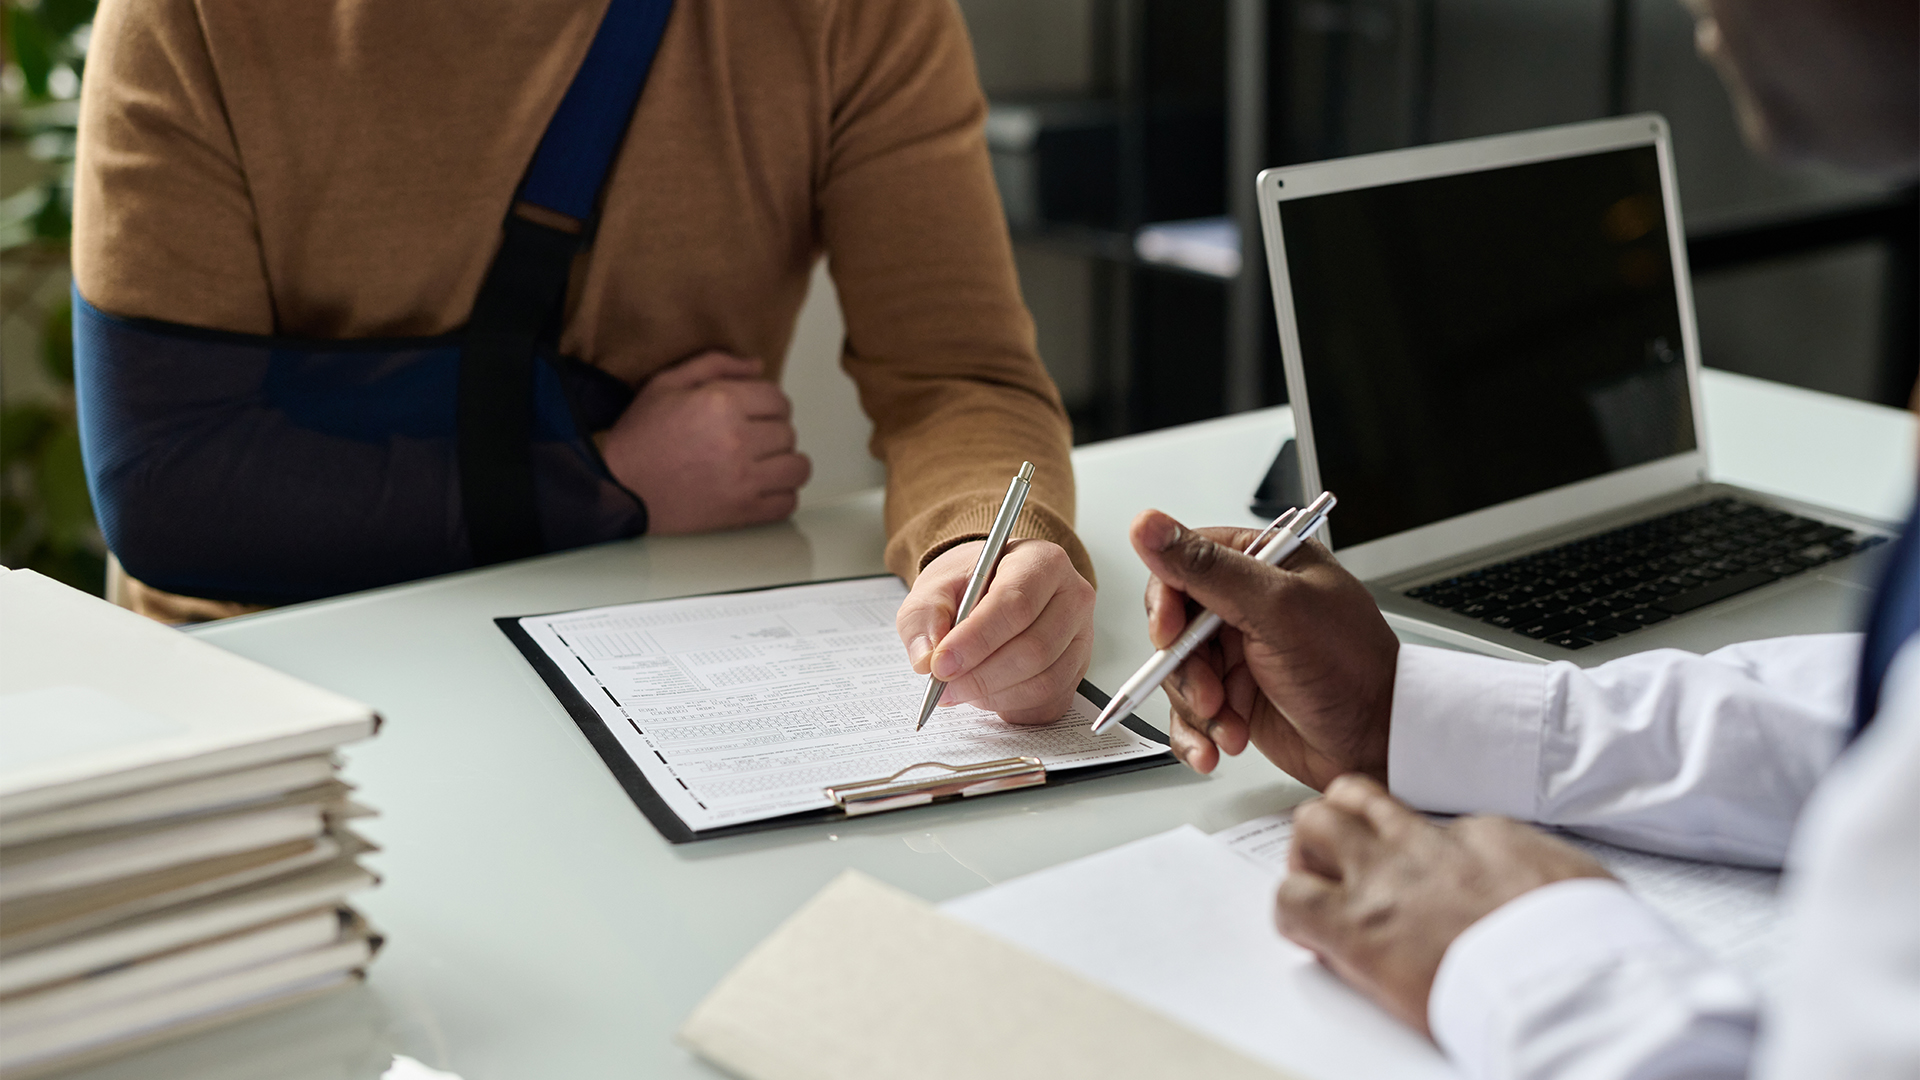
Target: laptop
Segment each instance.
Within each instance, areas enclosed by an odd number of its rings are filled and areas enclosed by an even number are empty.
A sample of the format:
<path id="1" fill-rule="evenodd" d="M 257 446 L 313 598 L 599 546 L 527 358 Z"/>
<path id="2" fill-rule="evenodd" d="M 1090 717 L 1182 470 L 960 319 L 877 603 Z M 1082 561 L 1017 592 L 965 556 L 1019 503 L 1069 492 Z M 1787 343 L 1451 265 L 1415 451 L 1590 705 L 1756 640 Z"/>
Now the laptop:
<path id="1" fill-rule="evenodd" d="M 1667 125 L 1650 114 L 1266 170 L 1257 184 L 1304 492 L 1331 490 L 1341 501 L 1322 538 L 1368 587 L 1395 629 L 1496 655 L 1590 664 L 1663 645 L 1703 652 L 1740 640 L 1857 628 L 1888 525 L 1710 481 L 1699 392 L 1699 351 Z"/>

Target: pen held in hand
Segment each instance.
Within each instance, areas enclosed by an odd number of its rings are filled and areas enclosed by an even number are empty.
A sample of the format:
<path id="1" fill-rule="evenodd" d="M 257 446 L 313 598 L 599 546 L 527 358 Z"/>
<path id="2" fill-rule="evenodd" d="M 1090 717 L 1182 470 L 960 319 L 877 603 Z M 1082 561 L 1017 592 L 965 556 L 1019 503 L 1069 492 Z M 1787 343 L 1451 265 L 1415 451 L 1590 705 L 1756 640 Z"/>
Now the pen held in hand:
<path id="1" fill-rule="evenodd" d="M 954 620 L 955 627 L 970 614 L 983 594 L 997 562 L 1007 543 L 1011 529 L 1023 507 L 1034 473 L 1032 462 L 1024 462 L 1011 483 L 966 586 Z M 921 731 L 937 704 L 947 684 L 931 675 L 915 727 L 916 732 Z"/>
<path id="2" fill-rule="evenodd" d="M 1203 609 L 1174 643 L 1156 653 L 1118 689 L 1091 728 L 1093 734 L 1102 734 L 1130 713 L 1196 649 L 1214 635 L 1223 623 L 1219 615 Z M 1277 565 L 1298 549 L 1323 522 L 1338 500 L 1331 493 L 1324 491 L 1303 510 L 1290 510 L 1278 517 L 1249 544 L 1244 552 L 1270 565 Z"/>

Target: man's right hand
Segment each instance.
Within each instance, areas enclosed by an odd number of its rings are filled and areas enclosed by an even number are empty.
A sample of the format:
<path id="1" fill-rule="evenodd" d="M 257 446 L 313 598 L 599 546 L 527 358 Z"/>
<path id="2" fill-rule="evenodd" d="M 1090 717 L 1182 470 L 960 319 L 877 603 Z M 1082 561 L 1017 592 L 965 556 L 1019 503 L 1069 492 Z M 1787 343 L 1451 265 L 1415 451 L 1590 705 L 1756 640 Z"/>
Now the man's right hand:
<path id="1" fill-rule="evenodd" d="M 811 475 L 808 457 L 797 452 L 790 402 L 779 387 L 764 379 L 762 362 L 709 351 L 652 375 L 600 442 L 601 452 L 613 476 L 647 503 L 650 533 L 679 534 L 745 526 L 789 517 L 797 505 L 797 491 Z"/>
<path id="2" fill-rule="evenodd" d="M 1133 521 L 1131 543 L 1154 576 L 1146 595 L 1150 638 L 1157 649 L 1168 646 L 1188 624 L 1188 598 L 1221 616 L 1226 625 L 1208 644 L 1197 650 L 1164 684 L 1173 705 L 1173 748 L 1196 771 L 1211 772 L 1222 753 L 1237 755 L 1251 742 L 1284 771 L 1318 790 L 1346 772 L 1362 772 L 1385 783 L 1392 694 L 1399 644 L 1365 587 L 1315 542 L 1303 546 L 1279 569 L 1240 553 L 1255 530 L 1228 528 L 1188 530 L 1166 515 L 1149 510 Z"/>

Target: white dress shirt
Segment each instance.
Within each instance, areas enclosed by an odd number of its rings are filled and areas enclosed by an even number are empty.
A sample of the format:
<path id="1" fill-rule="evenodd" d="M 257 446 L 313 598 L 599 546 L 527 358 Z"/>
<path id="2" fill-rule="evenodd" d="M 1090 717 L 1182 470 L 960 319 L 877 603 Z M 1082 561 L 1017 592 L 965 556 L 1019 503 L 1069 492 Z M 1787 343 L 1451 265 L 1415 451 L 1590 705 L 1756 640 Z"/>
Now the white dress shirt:
<path id="1" fill-rule="evenodd" d="M 1394 699 L 1388 780 L 1395 794 L 1423 811 L 1496 813 L 1564 827 L 1621 845 L 1677 855 L 1789 869 L 1782 892 L 1786 941 L 1778 985 L 1758 989 L 1708 955 L 1616 882 L 1588 879 L 1558 883 L 1517 898 L 1469 928 L 1446 952 L 1428 1006 L 1434 1038 L 1469 1076 L 1492 1078 L 1599 1077 L 1920 1077 L 1920 642 L 1905 647 L 1889 672 L 1877 721 L 1845 754 L 1860 636 L 1824 635 L 1745 643 L 1704 656 L 1659 649 L 1583 671 L 1571 664 L 1531 665 L 1409 645 L 1401 649 Z"/>

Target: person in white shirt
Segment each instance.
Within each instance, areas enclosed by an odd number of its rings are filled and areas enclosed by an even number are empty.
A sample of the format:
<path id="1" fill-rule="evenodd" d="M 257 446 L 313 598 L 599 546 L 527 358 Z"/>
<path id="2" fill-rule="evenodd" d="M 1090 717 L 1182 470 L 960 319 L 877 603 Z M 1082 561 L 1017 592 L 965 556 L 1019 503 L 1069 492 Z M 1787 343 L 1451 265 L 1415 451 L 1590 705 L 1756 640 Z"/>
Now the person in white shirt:
<path id="1" fill-rule="evenodd" d="M 1541 667 L 1398 643 L 1363 587 L 1315 545 L 1278 570 L 1238 554 L 1248 530 L 1190 530 L 1152 510 L 1133 523 L 1133 545 L 1154 575 L 1147 597 L 1151 638 L 1163 647 L 1183 629 L 1189 597 L 1222 616 L 1228 627 L 1169 680 L 1174 750 L 1201 773 L 1249 745 L 1326 796 L 1298 809 L 1290 869 L 1276 902 L 1279 929 L 1411 1026 L 1428 1034 L 1472 1077 L 1920 1077 L 1920 634 L 1920 531 L 1913 521 L 1892 552 L 1867 632 L 1747 642 L 1705 656 L 1660 649 L 1585 670 L 1564 662 Z M 1920 34 L 1914 0 L 1693 0 L 1700 48 L 1729 82 L 1750 142 L 1781 157 L 1817 158 L 1900 179 L 1920 172 Z M 1788 943 L 1778 983 L 1761 992 L 1660 919 L 1586 854 L 1518 821 L 1541 822 L 1646 851 L 1787 870 L 1783 888 Z M 1436 826 L 1415 811 L 1479 814 Z"/>

